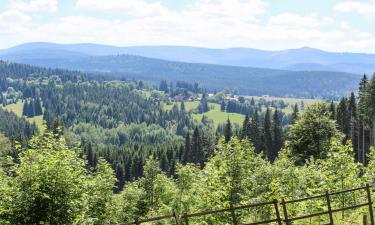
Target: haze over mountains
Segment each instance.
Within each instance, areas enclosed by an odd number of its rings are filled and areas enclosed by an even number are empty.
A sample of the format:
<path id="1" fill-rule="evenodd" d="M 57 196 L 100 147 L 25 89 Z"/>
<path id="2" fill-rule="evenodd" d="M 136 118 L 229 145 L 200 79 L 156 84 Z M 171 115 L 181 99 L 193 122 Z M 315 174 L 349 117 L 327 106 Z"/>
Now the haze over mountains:
<path id="1" fill-rule="evenodd" d="M 375 70 L 375 54 L 353 53 L 337 53 L 324 51 L 307 47 L 277 51 L 269 51 L 247 48 L 239 48 L 217 49 L 204 48 L 181 46 L 143 46 L 123 47 L 95 44 L 66 44 L 44 43 L 41 42 L 37 43 L 29 43 L 16 46 L 8 49 L 0 50 L 0 55 L 3 59 L 26 60 L 32 55 L 35 57 L 45 56 L 47 52 L 52 59 L 57 52 L 61 56 L 79 57 L 80 56 L 96 56 L 126 54 L 173 61 L 196 63 L 201 63 L 225 65 L 266 68 L 291 70 L 322 71 L 337 71 L 362 74 L 365 73 L 372 74 Z"/>
<path id="2" fill-rule="evenodd" d="M 178 46 L 146 46 L 122 47 L 94 44 L 73 44 L 29 43 L 2 50 L 0 50 L 0 59 L 15 62 L 47 67 L 84 70 L 111 74 L 120 78 L 147 80 L 156 83 L 163 79 L 171 81 L 181 80 L 201 83 L 209 89 L 218 90 L 225 88 L 236 89 L 242 94 L 257 95 L 267 94 L 277 96 L 320 97 L 330 98 L 340 96 L 356 89 L 361 76 L 365 73 L 371 74 L 375 69 L 375 55 L 350 53 L 332 53 L 310 48 L 304 48 L 279 51 L 267 51 L 245 48 L 214 49 Z"/>

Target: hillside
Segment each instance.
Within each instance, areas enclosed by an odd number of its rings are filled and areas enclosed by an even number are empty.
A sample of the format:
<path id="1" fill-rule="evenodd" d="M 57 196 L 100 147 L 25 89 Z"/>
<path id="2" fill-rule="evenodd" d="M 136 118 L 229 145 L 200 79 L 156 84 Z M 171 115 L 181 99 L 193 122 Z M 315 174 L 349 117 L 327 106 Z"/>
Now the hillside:
<path id="1" fill-rule="evenodd" d="M 294 71 L 254 68 L 246 67 L 228 66 L 209 64 L 176 62 L 130 55 L 102 56 L 89 56 L 65 50 L 60 53 L 49 54 L 47 50 L 44 50 L 35 55 L 31 53 L 8 56 L 3 58 L 9 60 L 33 65 L 56 68 L 73 69 L 96 72 L 113 75 L 119 78 L 147 80 L 157 84 L 162 80 L 175 81 L 199 82 L 212 91 L 217 90 L 226 89 L 238 90 L 241 94 L 250 95 L 266 95 L 290 97 L 317 98 L 336 98 L 356 89 L 361 75 L 330 71 Z"/>
<path id="2" fill-rule="evenodd" d="M 38 57 L 45 51 L 53 55 L 55 52 L 59 52 L 60 56 L 69 56 L 84 55 L 97 56 L 127 54 L 173 61 L 196 63 L 203 63 L 225 65 L 253 67 L 280 69 L 287 69 L 301 71 L 305 70 L 310 71 L 319 71 L 323 70 L 334 71 L 338 71 L 361 74 L 365 73 L 372 74 L 375 70 L 375 54 L 352 53 L 348 52 L 342 53 L 324 51 L 317 49 L 307 47 L 274 51 L 269 51 L 247 48 L 239 48 L 217 49 L 204 48 L 184 46 L 142 46 L 120 47 L 107 45 L 91 44 L 69 44 L 39 43 L 29 43 L 6 49 L 0 51 L 0 57 L 22 62 L 26 55 L 32 54 Z M 29 58 L 33 56 L 26 56 Z"/>

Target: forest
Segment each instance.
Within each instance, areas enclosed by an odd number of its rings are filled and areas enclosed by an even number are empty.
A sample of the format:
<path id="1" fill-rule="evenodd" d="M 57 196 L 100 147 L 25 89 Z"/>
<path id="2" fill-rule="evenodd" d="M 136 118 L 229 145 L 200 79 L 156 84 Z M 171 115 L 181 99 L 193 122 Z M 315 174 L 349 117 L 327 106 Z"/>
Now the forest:
<path id="1" fill-rule="evenodd" d="M 287 105 L 281 101 L 267 102 L 263 100 L 242 99 L 238 101 L 209 97 L 207 89 L 197 83 L 193 84 L 180 81 L 171 85 L 166 79 L 158 86 L 139 80 L 121 80 L 96 74 L 57 69 L 50 69 L 0 61 L 0 166 L 0 224 L 122 224 L 142 218 L 147 218 L 174 213 L 178 215 L 279 199 L 290 200 L 322 194 L 327 190 L 336 191 L 375 184 L 375 111 L 375 78 L 364 76 L 359 84 L 358 93 L 351 93 L 337 101 L 323 100 L 302 108 L 296 104 L 288 114 L 282 111 Z M 186 109 L 184 100 L 176 102 L 170 109 L 164 108 L 176 95 L 200 96 L 200 103 L 194 112 L 201 113 L 209 111 L 208 102 L 212 101 L 221 104 L 221 111 L 245 114 L 243 124 L 235 124 L 229 119 L 217 127 L 203 116 L 201 122 L 193 119 L 191 110 Z M 265 207 L 259 210 L 204 216 L 192 219 L 191 224 L 237 224 L 254 222 L 271 218 L 273 208 Z M 322 209 L 324 204 L 320 201 L 292 206 L 291 215 L 297 215 Z M 351 210 L 338 219 L 349 224 L 357 224 L 362 218 L 363 210 Z M 341 198 L 332 200 L 332 208 L 352 203 L 354 197 L 344 194 Z M 22 116 L 18 116 L 4 107 L 22 101 Z M 44 123 L 42 129 L 27 119 L 43 114 Z M 326 218 L 320 217 L 308 222 L 312 224 L 324 223 Z M 167 220 L 156 224 L 174 224 Z"/>

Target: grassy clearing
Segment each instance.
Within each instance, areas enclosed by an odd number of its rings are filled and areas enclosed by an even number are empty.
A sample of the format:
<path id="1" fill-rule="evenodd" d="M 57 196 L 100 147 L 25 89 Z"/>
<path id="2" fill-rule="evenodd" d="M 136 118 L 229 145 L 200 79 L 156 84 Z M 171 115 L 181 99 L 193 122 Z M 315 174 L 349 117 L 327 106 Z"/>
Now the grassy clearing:
<path id="1" fill-rule="evenodd" d="M 4 107 L 2 107 L 6 110 L 14 112 L 17 116 L 22 117 L 23 103 L 20 99 L 16 104 L 11 104 Z M 37 116 L 30 118 L 25 118 L 31 123 L 35 122 L 40 131 L 44 130 L 43 129 L 43 115 L 39 115 L 41 116 Z"/>
<path id="2" fill-rule="evenodd" d="M 242 124 L 245 117 L 246 116 L 236 113 L 232 113 L 222 112 L 220 109 L 220 104 L 214 103 L 209 103 L 210 111 L 202 114 L 198 114 L 196 113 L 192 114 L 192 118 L 199 122 L 200 122 L 204 114 L 206 116 L 213 121 L 214 127 L 218 127 L 217 126 L 222 123 L 225 123 L 228 118 L 228 116 L 232 123 Z M 185 102 L 185 106 L 186 110 L 191 111 L 189 110 L 194 110 L 198 107 L 199 103 L 199 101 L 195 101 L 191 102 Z M 170 105 L 166 105 L 163 107 L 167 110 L 171 110 L 174 104 Z M 181 104 L 179 103 L 174 103 L 179 106 Z"/>
<path id="3" fill-rule="evenodd" d="M 220 109 L 220 105 L 216 103 L 209 103 L 209 105 L 211 109 L 210 111 L 202 114 L 194 114 L 193 113 L 192 118 L 200 122 L 203 116 L 204 115 L 208 117 L 209 119 L 213 120 L 214 126 L 215 127 L 216 127 L 220 124 L 225 123 L 229 116 L 230 121 L 234 124 L 236 123 L 240 125 L 244 122 L 245 115 L 240 114 L 236 113 L 232 113 L 222 112 Z"/>

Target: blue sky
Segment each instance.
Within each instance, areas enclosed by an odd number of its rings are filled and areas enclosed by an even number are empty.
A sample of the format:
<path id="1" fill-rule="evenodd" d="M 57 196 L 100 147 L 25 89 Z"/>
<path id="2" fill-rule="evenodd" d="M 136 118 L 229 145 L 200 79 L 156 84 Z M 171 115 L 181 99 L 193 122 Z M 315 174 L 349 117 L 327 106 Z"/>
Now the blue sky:
<path id="1" fill-rule="evenodd" d="M 215 48 L 246 47 L 273 50 L 279 49 L 296 48 L 307 46 L 332 51 L 347 52 L 364 52 L 375 53 L 375 0 L 352 1 L 338 0 L 316 0 L 312 1 L 292 0 L 0 0 L 0 49 L 23 43 L 39 41 L 63 43 L 99 43 L 123 46 L 144 45 L 184 45 Z"/>

